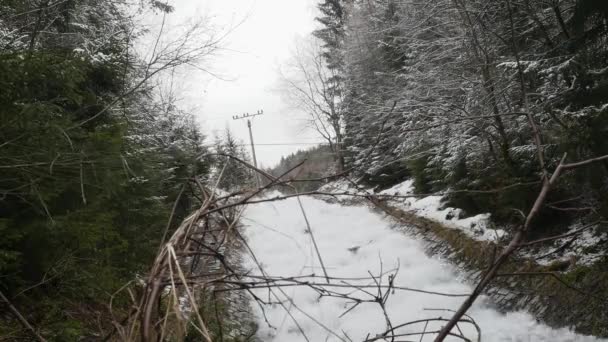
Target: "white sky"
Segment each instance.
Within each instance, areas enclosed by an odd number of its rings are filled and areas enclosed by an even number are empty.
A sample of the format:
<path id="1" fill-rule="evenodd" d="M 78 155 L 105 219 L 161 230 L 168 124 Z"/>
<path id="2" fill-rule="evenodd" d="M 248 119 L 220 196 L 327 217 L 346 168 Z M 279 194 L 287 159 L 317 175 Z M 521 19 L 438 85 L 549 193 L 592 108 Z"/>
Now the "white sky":
<path id="1" fill-rule="evenodd" d="M 267 167 L 276 164 L 281 157 L 297 150 L 311 147 L 310 143 L 320 142 L 321 138 L 305 127 L 303 120 L 305 115 L 290 107 L 276 90 L 278 83 L 278 67 L 288 59 L 296 37 L 309 35 L 315 26 L 315 0 L 175 0 L 170 3 L 177 9 L 167 17 L 169 26 L 178 25 L 190 19 L 210 18 L 212 24 L 222 31 L 243 22 L 227 36 L 223 45 L 226 49 L 210 61 L 204 62 L 204 66 L 228 81 L 217 79 L 199 71 L 182 73 L 177 79 L 181 105 L 192 110 L 196 115 L 205 133 L 211 138 L 213 130 L 223 131 L 227 125 L 238 138 L 249 145 L 249 138 L 245 120 L 232 121 L 232 116 L 264 109 L 264 115 L 254 118 L 253 131 L 258 163 Z M 309 143 L 298 145 L 280 146 L 263 144 L 284 144 Z"/>

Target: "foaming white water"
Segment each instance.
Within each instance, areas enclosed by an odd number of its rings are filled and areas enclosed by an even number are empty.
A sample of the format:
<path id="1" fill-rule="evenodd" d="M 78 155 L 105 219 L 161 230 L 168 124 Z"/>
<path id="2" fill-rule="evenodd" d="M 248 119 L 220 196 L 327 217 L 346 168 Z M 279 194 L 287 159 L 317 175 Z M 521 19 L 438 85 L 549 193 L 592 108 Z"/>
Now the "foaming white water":
<path id="1" fill-rule="evenodd" d="M 396 269 L 395 285 L 429 291 L 456 294 L 470 293 L 472 287 L 459 279 L 456 271 L 452 266 L 425 254 L 422 243 L 392 228 L 390 221 L 364 207 L 342 206 L 311 198 L 301 198 L 325 265 L 331 277 L 354 278 L 376 276 L 381 273 Z M 362 341 L 386 330 L 386 319 L 379 305 L 374 303 L 362 303 L 341 317 L 344 312 L 353 306 L 353 302 L 343 298 L 323 297 L 309 287 L 301 286 L 271 290 L 256 288 L 255 293 L 263 300 L 282 301 L 284 306 L 276 304 L 265 307 L 265 314 L 272 327 L 264 321 L 262 310 L 255 304 L 260 329 L 258 335 L 263 341 Z M 296 199 L 251 205 L 246 211 L 243 221 L 249 244 L 268 276 L 323 275 L 302 215 Z M 576 334 L 566 329 L 554 329 L 539 323 L 527 312 L 515 312 L 504 315 L 493 308 L 486 298 L 481 298 L 468 313 L 481 327 L 482 341 L 562 341 L 600 341 L 595 338 Z M 386 304 L 386 310 L 393 327 L 406 322 L 428 318 L 450 317 L 450 311 L 437 311 L 456 309 L 465 298 L 450 297 L 400 290 L 390 294 Z M 425 323 L 414 324 L 397 330 L 402 334 L 436 331 L 442 324 L 436 320 L 424 327 Z M 334 290 L 364 299 L 370 298 L 377 293 L 376 289 L 348 291 L 337 286 Z M 472 325 L 463 323 L 458 325 L 465 335 L 473 341 L 477 341 L 477 332 Z M 250 256 L 246 263 L 252 274 L 261 274 L 255 263 Z M 409 335 L 394 340 L 399 341 L 421 341 L 421 335 Z M 433 341 L 434 335 L 424 335 L 422 341 Z M 384 285 L 388 284 L 388 275 L 382 278 Z M 374 285 L 373 280 L 367 280 L 365 284 Z M 335 284 L 341 284 L 340 280 L 331 280 Z"/>

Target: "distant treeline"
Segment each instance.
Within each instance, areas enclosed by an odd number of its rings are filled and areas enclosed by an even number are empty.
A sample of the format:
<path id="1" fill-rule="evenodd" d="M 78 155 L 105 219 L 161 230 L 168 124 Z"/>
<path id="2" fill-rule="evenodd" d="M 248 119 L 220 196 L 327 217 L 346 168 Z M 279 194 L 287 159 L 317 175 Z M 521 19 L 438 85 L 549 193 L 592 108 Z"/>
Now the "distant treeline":
<path id="1" fill-rule="evenodd" d="M 278 165 L 273 168 L 268 170 L 270 174 L 276 177 L 284 175 L 283 179 L 308 179 L 314 181 L 300 182 L 292 183 L 299 192 L 303 192 L 315 190 L 327 182 L 327 180 L 319 180 L 319 179 L 336 173 L 337 167 L 336 160 L 331 148 L 327 145 L 319 145 L 319 146 L 304 150 L 300 150 L 285 157 L 282 157 Z M 282 187 L 281 190 L 289 191 L 290 189 Z M 302 165 L 295 167 L 301 163 Z"/>

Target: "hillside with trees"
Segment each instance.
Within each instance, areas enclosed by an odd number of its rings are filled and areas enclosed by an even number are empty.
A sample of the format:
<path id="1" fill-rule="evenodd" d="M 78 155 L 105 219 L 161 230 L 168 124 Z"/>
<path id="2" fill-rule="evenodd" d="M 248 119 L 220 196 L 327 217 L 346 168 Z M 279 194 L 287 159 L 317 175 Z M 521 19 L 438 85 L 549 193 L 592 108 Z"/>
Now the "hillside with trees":
<path id="1" fill-rule="evenodd" d="M 304 192 L 316 190 L 321 186 L 333 179 L 339 166 L 336 162 L 335 155 L 331 147 L 326 145 L 319 145 L 319 146 L 304 150 L 300 150 L 287 156 L 282 157 L 278 165 L 268 171 L 272 176 L 287 179 L 302 180 L 292 184 L 298 192 Z M 281 189 L 290 191 L 294 189 L 285 189 Z"/>
<path id="2" fill-rule="evenodd" d="M 556 167 L 567 152 L 566 161 L 579 161 L 608 154 L 608 48 L 608 7 L 602 1 L 586 0 L 536 1 L 520 0 L 473 1 L 467 0 L 438 0 L 422 2 L 327 0 L 319 2 L 319 29 L 315 32 L 318 60 L 332 74 L 321 81 L 340 96 L 331 104 L 340 108 L 341 131 L 332 138 L 344 155 L 346 166 L 366 184 L 387 187 L 409 177 L 414 179 L 417 192 L 422 193 L 450 190 L 457 191 L 448 197 L 449 204 L 466 210 L 469 215 L 489 211 L 500 222 L 520 222 L 521 214 L 531 207 L 541 186 L 542 175 Z M 564 176 L 549 195 L 548 202 L 561 202 L 562 206 L 543 207 L 541 215 L 548 223 L 584 215 L 605 217 L 607 208 L 608 162 L 604 160 L 591 167 L 578 169 Z M 311 92 L 309 98 L 325 99 Z"/>

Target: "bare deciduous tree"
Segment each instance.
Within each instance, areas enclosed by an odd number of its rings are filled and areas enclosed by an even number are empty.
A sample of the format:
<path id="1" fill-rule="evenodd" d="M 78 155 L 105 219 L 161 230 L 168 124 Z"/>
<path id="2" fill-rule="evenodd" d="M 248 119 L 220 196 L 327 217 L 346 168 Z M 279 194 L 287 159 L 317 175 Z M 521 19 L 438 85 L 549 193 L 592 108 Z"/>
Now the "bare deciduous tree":
<path id="1" fill-rule="evenodd" d="M 322 55 L 320 46 L 318 41 L 314 39 L 309 40 L 300 40 L 297 44 L 290 62 L 283 66 L 280 71 L 281 89 L 289 101 L 293 106 L 302 110 L 309 115 L 308 125 L 321 135 L 328 143 L 335 156 L 339 171 L 344 169 L 343 143 L 343 131 L 344 101 L 342 83 L 336 75 L 336 70 L 328 68 Z"/>

